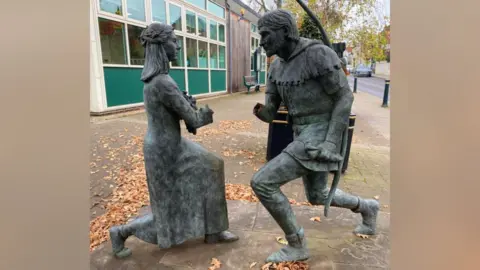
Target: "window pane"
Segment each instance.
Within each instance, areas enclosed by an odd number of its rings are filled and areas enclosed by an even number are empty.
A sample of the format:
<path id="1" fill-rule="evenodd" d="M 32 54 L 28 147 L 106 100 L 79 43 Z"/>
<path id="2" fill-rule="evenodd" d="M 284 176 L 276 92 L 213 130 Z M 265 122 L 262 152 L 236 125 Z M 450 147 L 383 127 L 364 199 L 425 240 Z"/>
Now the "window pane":
<path id="1" fill-rule="evenodd" d="M 201 16 L 198 16 L 198 28 L 199 36 L 203 37 L 207 37 L 207 31 L 206 18 Z"/>
<path id="2" fill-rule="evenodd" d="M 225 18 L 225 9 L 220 6 L 210 1 L 208 1 L 208 11 L 213 14 L 219 17 L 224 18 Z"/>
<path id="3" fill-rule="evenodd" d="M 122 16 L 122 0 L 99 0 L 100 2 L 100 9 L 103 11 Z"/>
<path id="4" fill-rule="evenodd" d="M 128 38 L 129 42 L 130 58 L 130 64 L 133 65 L 144 65 L 145 60 L 144 55 L 144 49 L 140 42 L 139 37 L 144 28 L 142 27 L 135 26 L 131 25 L 128 25 Z"/>
<path id="5" fill-rule="evenodd" d="M 210 44 L 210 68 L 218 68 L 218 60 L 217 49 L 217 45 L 213 44 Z"/>
<path id="6" fill-rule="evenodd" d="M 225 47 L 223 46 L 219 46 L 219 68 L 224 69 L 226 68 L 225 61 Z"/>
<path id="7" fill-rule="evenodd" d="M 216 40 L 217 40 L 217 22 L 213 21 L 210 21 L 210 38 Z"/>
<path id="8" fill-rule="evenodd" d="M 181 49 L 179 51 L 177 56 L 177 60 L 173 62 L 172 61 L 172 66 L 175 67 L 183 67 L 184 65 L 184 50 L 183 37 L 178 35 L 177 36 L 177 42 Z"/>
<path id="9" fill-rule="evenodd" d="M 255 48 L 255 40 L 252 36 L 251 41 L 251 50 L 253 51 Z"/>
<path id="10" fill-rule="evenodd" d="M 221 24 L 220 23 L 218 28 L 219 34 L 219 41 L 224 42 L 225 42 L 225 26 Z"/>
<path id="11" fill-rule="evenodd" d="M 208 68 L 208 45 L 207 43 L 202 41 L 198 41 L 199 55 L 199 63 L 198 67 L 201 68 Z"/>
<path id="12" fill-rule="evenodd" d="M 186 39 L 187 60 L 187 67 L 198 67 L 197 60 L 197 41 L 193 39 L 187 38 Z"/>
<path id="13" fill-rule="evenodd" d="M 141 21 L 145 21 L 145 1 L 143 0 L 127 0 L 127 10 L 128 18 Z"/>
<path id="14" fill-rule="evenodd" d="M 251 31 L 253 32 L 257 32 L 256 25 L 255 24 L 251 24 Z"/>
<path id="15" fill-rule="evenodd" d="M 103 63 L 108 64 L 127 64 L 126 50 L 125 35 L 125 31 L 124 24 L 117 22 L 101 18 L 99 18 L 99 24 L 101 44 L 102 54 Z"/>
<path id="16" fill-rule="evenodd" d="M 206 5 L 205 0 L 185 0 L 188 2 L 194 5 L 206 10 Z"/>
<path id="17" fill-rule="evenodd" d="M 173 27 L 176 30 L 182 31 L 182 25 L 181 8 L 175 5 L 171 4 L 169 5 L 170 17 L 170 23 Z"/>
<path id="18" fill-rule="evenodd" d="M 162 23 L 166 23 L 166 8 L 165 1 L 163 0 L 152 0 L 152 17 L 153 21 L 159 22 Z"/>
<path id="19" fill-rule="evenodd" d="M 187 10 L 186 13 L 186 19 L 187 33 L 189 33 L 196 34 L 196 17 L 195 13 Z"/>

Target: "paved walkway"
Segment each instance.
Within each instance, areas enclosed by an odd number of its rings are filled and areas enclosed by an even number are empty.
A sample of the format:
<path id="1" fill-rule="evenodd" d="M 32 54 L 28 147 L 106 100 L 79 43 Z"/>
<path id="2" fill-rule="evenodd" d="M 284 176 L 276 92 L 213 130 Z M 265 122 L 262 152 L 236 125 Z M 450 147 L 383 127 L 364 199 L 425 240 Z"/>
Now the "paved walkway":
<path id="1" fill-rule="evenodd" d="M 132 236 L 126 244 L 133 252 L 132 256 L 124 260 L 117 259 L 112 256 L 109 242 L 101 246 L 91 255 L 91 270 L 150 269 L 208 269 L 212 258 L 217 258 L 222 264 L 221 269 L 248 269 L 252 263 L 257 262 L 256 269 L 260 269 L 268 255 L 281 247 L 280 243 L 276 242 L 277 236 L 283 236 L 281 231 L 265 209 L 258 203 L 252 203 L 240 201 L 228 201 L 231 230 L 240 236 L 240 241 L 229 244 L 205 245 L 201 239 L 190 241 L 174 248 L 163 250 L 154 245 L 144 243 Z M 353 214 L 349 211 L 332 209 L 328 219 L 320 215 L 323 211 L 323 207 L 294 206 L 294 210 L 300 223 L 304 226 L 311 255 L 308 263 L 311 269 L 354 269 L 359 270 L 388 269 L 390 249 L 389 228 L 389 213 L 382 212 L 378 219 L 378 235 L 369 239 L 362 239 L 353 235 L 351 231 L 360 220 L 359 216 Z M 309 219 L 315 216 L 321 216 L 321 222 L 314 222 Z"/>
<path id="2" fill-rule="evenodd" d="M 333 209 L 330 219 L 324 218 L 322 207 L 300 206 L 293 207 L 301 225 L 305 226 L 312 257 L 308 262 L 312 269 L 388 269 L 389 255 L 389 226 L 390 176 L 389 109 L 381 108 L 376 97 L 363 93 L 356 93 L 353 111 L 357 114 L 354 136 L 348 171 L 341 181 L 340 188 L 363 197 L 378 198 L 382 206 L 379 222 L 379 235 L 368 239 L 359 239 L 350 232 L 358 222 L 360 217 L 346 210 Z M 127 244 L 132 247 L 134 254 L 131 258 L 121 261 L 111 257 L 109 241 L 99 246 L 91 255 L 92 269 L 208 269 L 212 257 L 218 258 L 223 264 L 221 269 L 249 269 L 249 265 L 254 262 L 259 263 L 254 269 L 259 269 L 268 254 L 281 246 L 274 240 L 278 236 L 282 236 L 278 227 L 262 206 L 257 203 L 238 201 L 229 201 L 229 213 L 232 231 L 240 235 L 241 240 L 234 244 L 206 246 L 199 241 L 192 241 L 168 250 L 161 250 L 154 246 L 142 243 L 132 237 Z M 207 103 L 215 111 L 214 118 L 215 123 L 199 130 L 198 136 L 185 135 L 224 157 L 227 183 L 248 185 L 253 174 L 264 163 L 268 130 L 268 125 L 261 122 L 252 115 L 251 111 L 256 102 L 264 102 L 264 92 L 247 95 L 243 93 L 199 102 L 201 104 Z M 106 120 L 99 118 L 92 119 L 92 162 L 96 165 L 92 168 L 91 183 L 92 205 L 91 214 L 92 218 L 102 214 L 102 204 L 113 190 L 115 174 L 125 163 L 128 156 L 140 151 L 134 144 L 129 143 L 129 137 L 141 138 L 147 128 L 144 112 Z M 281 188 L 289 198 L 301 203 L 306 201 L 301 180 L 297 179 Z M 313 216 L 320 216 L 321 222 L 309 221 Z"/>

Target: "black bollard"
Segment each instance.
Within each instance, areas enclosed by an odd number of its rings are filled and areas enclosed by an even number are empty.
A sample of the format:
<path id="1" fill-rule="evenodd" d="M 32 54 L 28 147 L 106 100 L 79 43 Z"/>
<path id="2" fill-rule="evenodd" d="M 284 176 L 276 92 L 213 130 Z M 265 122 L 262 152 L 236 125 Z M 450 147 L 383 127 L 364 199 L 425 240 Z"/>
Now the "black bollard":
<path id="1" fill-rule="evenodd" d="M 383 102 L 382 107 L 388 107 L 389 92 L 390 80 L 385 80 L 385 87 L 384 91 Z"/>
<path id="2" fill-rule="evenodd" d="M 354 77 L 354 82 L 353 93 L 357 93 L 357 77 Z"/>

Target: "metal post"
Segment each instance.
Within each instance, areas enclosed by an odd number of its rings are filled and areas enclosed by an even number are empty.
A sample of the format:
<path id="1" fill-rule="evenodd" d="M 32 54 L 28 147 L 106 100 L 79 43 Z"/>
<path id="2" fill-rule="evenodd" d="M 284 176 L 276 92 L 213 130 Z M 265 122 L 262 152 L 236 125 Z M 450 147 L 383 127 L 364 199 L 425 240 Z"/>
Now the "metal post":
<path id="1" fill-rule="evenodd" d="M 353 93 L 357 93 L 357 77 L 354 77 L 354 82 Z"/>
<path id="2" fill-rule="evenodd" d="M 390 80 L 385 80 L 385 87 L 384 91 L 383 102 L 382 107 L 388 107 L 389 92 Z"/>

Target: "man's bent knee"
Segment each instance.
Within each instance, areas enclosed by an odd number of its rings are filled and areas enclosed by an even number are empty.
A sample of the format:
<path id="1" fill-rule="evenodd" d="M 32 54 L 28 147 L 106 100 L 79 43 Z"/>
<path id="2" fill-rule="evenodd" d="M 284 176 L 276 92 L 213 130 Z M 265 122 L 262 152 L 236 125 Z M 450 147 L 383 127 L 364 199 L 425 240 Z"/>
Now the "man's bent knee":
<path id="1" fill-rule="evenodd" d="M 256 173 L 253 176 L 250 184 L 255 194 L 259 197 L 265 197 L 269 194 L 274 192 L 274 187 L 270 186 L 267 181 L 268 179 L 268 175 L 264 173 L 261 170 Z"/>
<path id="2" fill-rule="evenodd" d="M 324 205 L 327 199 L 328 195 L 328 189 L 324 189 L 323 191 L 315 192 L 309 192 L 305 195 L 307 195 L 307 198 L 310 204 L 315 205 Z"/>
<path id="3" fill-rule="evenodd" d="M 262 188 L 262 177 L 260 173 L 258 172 L 256 172 L 253 176 L 250 183 L 251 188 L 255 191 L 255 193 Z"/>

